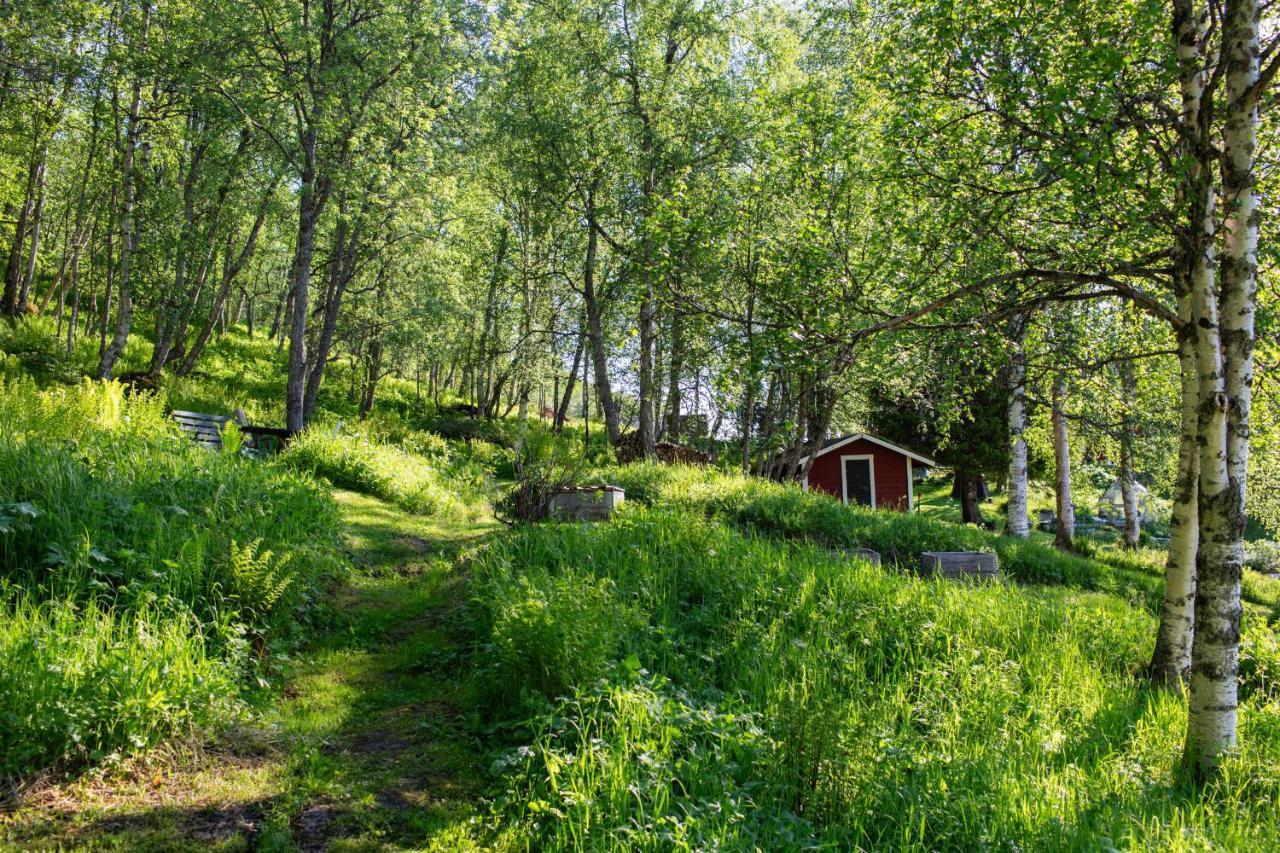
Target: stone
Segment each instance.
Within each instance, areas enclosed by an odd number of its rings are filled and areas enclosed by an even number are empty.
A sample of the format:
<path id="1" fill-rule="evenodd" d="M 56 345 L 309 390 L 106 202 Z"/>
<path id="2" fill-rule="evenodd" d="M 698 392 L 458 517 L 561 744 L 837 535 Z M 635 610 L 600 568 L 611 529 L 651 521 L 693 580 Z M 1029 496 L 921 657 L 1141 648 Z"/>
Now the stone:
<path id="1" fill-rule="evenodd" d="M 599 521 L 608 520 L 625 499 L 625 491 L 617 486 L 603 485 L 605 486 L 588 486 L 566 487 L 552 497 L 550 507 L 550 516 L 556 520 Z"/>
<path id="2" fill-rule="evenodd" d="M 918 574 L 923 577 L 939 576 L 954 579 L 982 579 L 995 578 L 999 576 L 998 559 L 995 554 L 982 552 L 936 552 L 928 551 L 921 554 L 920 568 Z"/>

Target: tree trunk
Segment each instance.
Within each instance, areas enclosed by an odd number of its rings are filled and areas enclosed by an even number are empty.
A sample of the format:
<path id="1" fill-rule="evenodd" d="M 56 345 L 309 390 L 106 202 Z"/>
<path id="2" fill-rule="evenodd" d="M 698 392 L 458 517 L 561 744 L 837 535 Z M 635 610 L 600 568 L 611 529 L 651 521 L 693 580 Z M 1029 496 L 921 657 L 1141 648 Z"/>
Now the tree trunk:
<path id="1" fill-rule="evenodd" d="M 36 274 L 45 199 L 46 169 L 48 148 L 47 142 L 41 149 L 36 180 L 36 201 L 31 215 L 30 234 L 30 247 L 26 266 L 17 298 L 16 312 L 21 314 L 26 312 L 31 290 Z"/>
<path id="2" fill-rule="evenodd" d="M 301 178 L 297 242 L 291 271 L 292 309 L 289 325 L 289 349 L 286 394 L 286 428 L 291 432 L 299 432 L 305 427 L 305 388 L 307 365 L 306 335 L 309 312 L 309 289 L 311 266 L 318 220 L 325 202 L 325 193 L 318 185 L 316 153 L 316 131 L 313 125 L 304 132 L 302 143 L 304 162 Z"/>
<path id="3" fill-rule="evenodd" d="M 35 204 L 36 186 L 42 162 L 38 147 L 33 145 L 28 172 L 26 190 L 23 203 L 19 210 L 7 262 L 3 291 L 0 295 L 0 313 L 16 315 L 18 295 L 23 276 L 24 249 Z"/>
<path id="4" fill-rule="evenodd" d="M 1193 323 L 1189 322 L 1178 341 L 1181 381 L 1181 420 L 1177 472 L 1173 488 L 1169 548 L 1165 569 L 1165 583 L 1161 619 L 1149 672 L 1153 681 L 1180 688 L 1189 673 L 1193 633 L 1198 537 L 1197 498 L 1198 490 L 1199 456 L 1197 445 L 1198 393 Z M 1181 287 L 1179 312 L 1190 322 L 1190 299 L 1185 283 Z"/>
<path id="5" fill-rule="evenodd" d="M 639 434 L 642 451 L 645 459 L 653 459 L 656 454 L 655 383 L 655 355 L 657 331 L 657 308 L 654 287 L 648 270 L 641 270 L 645 278 L 639 314 L 639 381 L 638 385 L 639 403 Z"/>
<path id="6" fill-rule="evenodd" d="M 112 234 L 107 236 L 107 270 L 104 279 L 102 312 L 98 318 L 98 326 L 99 338 L 98 353 L 100 358 L 106 350 L 114 286 L 115 268 L 113 247 L 114 241 Z M 95 319 L 91 316 L 90 323 Z"/>
<path id="7" fill-rule="evenodd" d="M 307 377 L 304 402 L 304 416 L 309 420 L 313 414 L 332 346 L 344 293 L 353 273 L 355 261 L 355 246 L 360 237 L 358 228 L 348 238 L 349 228 L 345 218 L 340 220 L 334 231 L 333 245 L 322 325 L 315 352 L 312 357 Z"/>
<path id="8" fill-rule="evenodd" d="M 1135 461 L 1135 434 L 1136 426 L 1133 421 L 1131 405 L 1136 396 L 1136 379 L 1131 361 L 1122 361 L 1119 366 L 1122 395 L 1122 410 L 1119 440 L 1119 462 L 1118 479 L 1121 489 L 1124 527 L 1123 526 L 1122 544 L 1125 549 L 1134 550 L 1138 547 L 1141 530 L 1141 521 L 1137 495 Z"/>
<path id="9" fill-rule="evenodd" d="M 1065 409 L 1065 377 L 1059 372 L 1053 380 L 1051 415 L 1055 462 L 1056 529 L 1055 536 L 1055 546 L 1065 550 L 1072 550 L 1075 522 L 1073 501 L 1070 450 Z"/>
<path id="10" fill-rule="evenodd" d="M 766 462 L 770 458 L 772 450 L 771 446 L 776 416 L 776 406 L 779 382 L 776 376 L 770 375 L 761 422 L 761 438 L 757 452 L 756 459 L 752 467 L 752 473 L 759 475 L 765 474 Z"/>
<path id="11" fill-rule="evenodd" d="M 682 312 L 676 310 L 672 312 L 669 375 L 668 410 L 669 414 L 668 429 L 670 440 L 674 442 L 681 442 L 681 414 L 682 400 L 680 384 L 685 361 L 684 320 Z"/>
<path id="12" fill-rule="evenodd" d="M 1162 614 L 1149 671 L 1154 682 L 1181 687 L 1189 676 L 1194 628 L 1194 608 L 1199 531 L 1198 504 L 1200 450 L 1198 444 L 1199 378 L 1197 374 L 1197 335 L 1192 290 L 1202 286 L 1203 265 L 1212 264 L 1213 224 L 1204 214 L 1205 194 L 1212 190 L 1203 183 L 1208 173 L 1201 141 L 1203 135 L 1201 106 L 1205 83 L 1203 53 L 1207 19 L 1195 6 L 1195 0 L 1175 0 L 1173 7 L 1173 31 L 1178 62 L 1181 97 L 1180 159 L 1190 167 L 1188 177 L 1179 189 L 1179 203 L 1186 216 L 1183 227 L 1175 229 L 1178 252 L 1173 279 L 1178 315 L 1184 324 L 1178 335 L 1181 419 L 1178 464 L 1171 512 L 1169 552 L 1166 561 Z"/>
<path id="13" fill-rule="evenodd" d="M 587 247 L 584 265 L 583 291 L 588 323 L 588 331 L 591 347 L 591 361 L 594 372 L 595 392 L 602 408 L 606 431 L 611 444 L 616 446 L 621 436 L 619 409 L 612 393 L 604 344 L 601 307 L 595 288 L 595 272 L 598 243 L 597 225 L 595 221 L 594 194 L 589 189 L 586 201 L 586 211 L 588 224 Z"/>
<path id="14" fill-rule="evenodd" d="M 125 139 L 121 165 L 123 196 L 120 224 L 120 257 L 119 261 L 117 322 L 112 340 L 102 352 L 97 369 L 97 377 L 102 380 L 110 378 L 116 362 L 123 351 L 130 332 L 133 308 L 132 279 L 132 264 L 137 237 L 135 231 L 134 215 L 138 196 L 138 189 L 134 166 L 142 129 L 140 117 L 142 81 L 139 75 L 133 81 L 129 112 L 127 117 Z M 150 3 L 142 3 L 142 27 L 140 40 L 145 47 L 150 19 Z"/>
<path id="15" fill-rule="evenodd" d="M 952 494 L 960 503 L 963 523 L 986 527 L 987 525 L 980 508 L 982 476 L 958 469 L 955 473 Z"/>
<path id="16" fill-rule="evenodd" d="M 1027 426 L 1026 399 L 1026 376 L 1027 368 L 1025 348 L 1026 318 L 1020 315 L 1012 321 L 1010 335 L 1014 348 L 1008 371 L 1008 424 L 1010 456 L 1006 534 L 1024 539 L 1030 535 L 1028 519 L 1028 454 L 1025 433 Z"/>
<path id="17" fill-rule="evenodd" d="M 585 332 L 585 316 L 580 328 L 571 369 L 566 379 L 564 392 L 558 403 L 553 422 L 553 428 L 557 431 L 562 429 L 567 418 L 570 406 L 572 402 L 578 372 L 581 364 L 587 336 Z"/>
<path id="18" fill-rule="evenodd" d="M 1222 39 L 1225 67 L 1225 104 L 1222 137 L 1222 185 L 1225 205 L 1220 313 L 1211 288 L 1197 288 L 1198 360 L 1200 377 L 1200 529 L 1191 674 L 1189 685 L 1189 720 L 1185 757 L 1199 778 L 1213 774 L 1236 741 L 1243 543 L 1256 298 L 1258 216 L 1254 191 L 1259 67 L 1259 8 L 1257 0 L 1230 0 L 1225 4 Z"/>
<path id="19" fill-rule="evenodd" d="M 365 386 L 362 393 L 359 411 L 359 419 L 364 420 L 372 410 L 374 404 L 377 384 L 381 374 L 382 344 L 380 339 L 376 334 L 369 343 L 367 351 L 368 369 Z"/>

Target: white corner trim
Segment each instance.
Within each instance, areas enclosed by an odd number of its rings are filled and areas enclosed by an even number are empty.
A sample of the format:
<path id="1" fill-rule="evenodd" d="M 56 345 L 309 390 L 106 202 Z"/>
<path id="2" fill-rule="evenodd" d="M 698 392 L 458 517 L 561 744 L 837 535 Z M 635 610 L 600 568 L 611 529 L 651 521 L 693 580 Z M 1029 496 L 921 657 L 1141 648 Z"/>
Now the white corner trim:
<path id="1" fill-rule="evenodd" d="M 877 504 L 876 489 L 875 462 L 874 456 L 870 454 L 851 454 L 840 456 L 841 486 L 841 501 L 847 504 L 846 460 L 867 460 L 869 464 L 870 490 L 871 508 L 876 508 Z"/>
<path id="2" fill-rule="evenodd" d="M 913 483 L 913 460 L 909 455 L 906 459 L 907 473 L 907 491 L 908 503 L 907 510 L 911 512 L 915 511 Z"/>

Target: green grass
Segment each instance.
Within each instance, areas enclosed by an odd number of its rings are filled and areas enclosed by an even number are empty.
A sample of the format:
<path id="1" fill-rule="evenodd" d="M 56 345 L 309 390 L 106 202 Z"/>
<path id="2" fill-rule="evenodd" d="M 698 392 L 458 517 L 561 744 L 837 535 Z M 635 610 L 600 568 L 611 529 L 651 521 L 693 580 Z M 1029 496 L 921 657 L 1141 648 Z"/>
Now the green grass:
<path id="1" fill-rule="evenodd" d="M 281 419 L 283 363 L 271 343 L 234 333 L 214 341 L 196 376 L 165 381 L 160 397 L 126 397 L 117 385 L 79 382 L 96 342 L 65 358 L 39 321 L 0 328 L 0 468 L 0 772 L 23 779 L 15 811 L 0 814 L 0 848 L 243 849 L 1272 849 L 1280 845 L 1280 649 L 1275 632 L 1280 583 L 1248 572 L 1242 660 L 1242 745 L 1214 784 L 1197 790 L 1177 770 L 1186 706 L 1140 678 L 1154 638 L 1163 556 L 1149 549 L 1131 555 L 1091 543 L 1075 555 L 954 523 L 954 506 L 926 487 L 918 515 L 869 511 L 780 485 L 690 467 L 638 465 L 600 469 L 601 476 L 626 488 L 629 502 L 611 524 L 497 527 L 485 503 L 492 480 L 510 475 L 512 425 L 461 418 L 415 399 L 411 382 L 387 381 L 384 412 L 353 429 L 346 369 L 338 362 L 322 393 L 320 422 L 282 458 L 261 464 L 192 448 L 165 420 L 166 405 L 226 413 L 239 405 L 259 424 Z M 906 571 L 925 549 L 996 552 L 1006 580 L 974 586 L 916 579 Z M 887 558 L 883 568 L 832 556 L 831 548 L 873 547 Z M 148 350 L 135 343 L 121 369 L 142 367 Z"/>
<path id="2" fill-rule="evenodd" d="M 348 553 L 356 568 L 327 592 L 329 616 L 304 648 L 282 663 L 289 675 L 274 700 L 198 751 L 155 752 L 108 765 L 66 783 L 32 791 L 7 824 L 0 817 L 0 847 L 86 846 L 126 850 L 289 850 L 298 848 L 381 849 L 386 847 L 443 850 L 477 849 L 502 840 L 483 818 L 487 759 L 476 738 L 480 726 L 470 679 L 456 677 L 466 664 L 465 577 L 458 572 L 459 558 L 493 531 L 493 520 L 482 512 L 470 521 L 424 518 L 379 500 L 350 492 L 338 492 Z"/>
<path id="3" fill-rule="evenodd" d="M 89 382 L 41 389 L 28 378 L 0 379 L 0 656 L 0 777 L 22 776 L 55 765 L 74 765 L 149 746 L 162 737 L 227 720 L 269 665 L 271 651 L 286 648 L 309 613 L 319 585 L 342 569 L 335 548 L 336 507 L 318 485 L 274 463 L 254 464 L 231 454 L 208 453 L 193 446 L 165 419 L 162 397 L 127 397 L 118 384 Z"/>
<path id="4" fill-rule="evenodd" d="M 293 440 L 280 457 L 282 463 L 294 469 L 327 479 L 338 487 L 356 490 L 395 503 L 412 512 L 427 516 L 466 517 L 488 494 L 488 477 L 484 469 L 464 455 L 456 454 L 440 439 L 427 443 L 423 434 L 416 435 L 418 452 L 406 451 L 403 447 L 373 440 L 361 433 L 339 432 L 317 426 L 307 430 Z"/>
<path id="5" fill-rule="evenodd" d="M 514 728 L 511 747 L 499 764 L 506 776 L 500 814 L 531 846 L 556 849 L 793 848 L 824 844 L 846 849 L 1097 848 L 1102 842 L 1146 849 L 1271 849 L 1280 839 L 1274 810 L 1280 715 L 1261 681 L 1253 684 L 1243 711 L 1243 747 L 1218 783 L 1203 792 L 1189 787 L 1176 771 L 1186 707 L 1171 693 L 1146 687 L 1138 676 L 1150 652 L 1155 620 L 1116 595 L 1061 587 L 970 586 L 912 579 L 865 564 L 833 559 L 824 548 L 755 535 L 660 500 L 655 508 L 633 507 L 608 526 L 552 525 L 524 529 L 495 543 L 475 560 L 475 593 L 487 708 Z"/>

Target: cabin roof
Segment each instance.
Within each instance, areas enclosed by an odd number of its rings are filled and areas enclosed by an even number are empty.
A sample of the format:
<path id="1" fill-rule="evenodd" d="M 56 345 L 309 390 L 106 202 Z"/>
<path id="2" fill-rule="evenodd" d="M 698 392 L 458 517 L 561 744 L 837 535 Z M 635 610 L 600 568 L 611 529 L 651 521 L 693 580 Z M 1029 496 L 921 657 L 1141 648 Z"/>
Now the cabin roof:
<path id="1" fill-rule="evenodd" d="M 820 456 L 859 440 L 864 440 L 908 457 L 917 462 L 930 467 L 936 467 L 936 461 L 895 444 L 875 436 L 865 433 L 855 433 L 828 439 L 813 456 Z M 803 457 L 802 462 L 807 461 L 808 457 Z"/>

